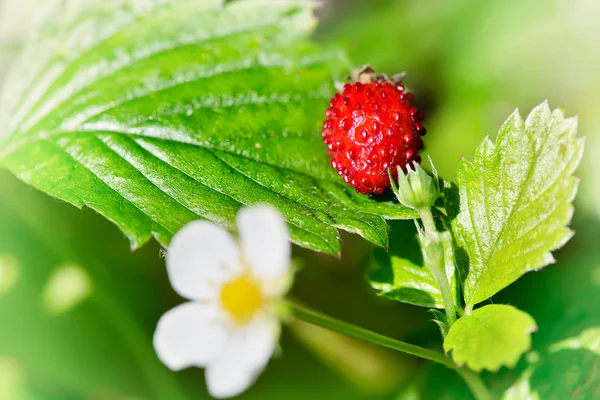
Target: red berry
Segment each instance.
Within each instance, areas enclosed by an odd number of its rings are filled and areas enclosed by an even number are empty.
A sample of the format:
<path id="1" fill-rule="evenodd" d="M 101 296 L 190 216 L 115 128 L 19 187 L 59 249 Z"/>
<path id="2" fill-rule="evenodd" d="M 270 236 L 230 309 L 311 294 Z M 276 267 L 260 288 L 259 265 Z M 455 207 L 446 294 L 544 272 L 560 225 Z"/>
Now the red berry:
<path id="1" fill-rule="evenodd" d="M 403 77 L 377 76 L 372 68 L 366 66 L 359 72 L 355 81 L 345 85 L 342 94 L 337 93 L 333 98 L 327 111 L 322 136 L 332 160 L 331 164 L 342 176 L 344 181 L 352 185 L 359 192 L 365 194 L 380 194 L 391 185 L 387 169 L 391 169 L 393 177 L 397 177 L 397 165 L 406 172 L 406 163 L 421 162 L 418 152 L 423 148 L 423 140 L 419 137 L 427 133 L 422 123 L 424 114 L 412 106 L 412 93 L 405 93 L 404 87 L 400 82 Z"/>

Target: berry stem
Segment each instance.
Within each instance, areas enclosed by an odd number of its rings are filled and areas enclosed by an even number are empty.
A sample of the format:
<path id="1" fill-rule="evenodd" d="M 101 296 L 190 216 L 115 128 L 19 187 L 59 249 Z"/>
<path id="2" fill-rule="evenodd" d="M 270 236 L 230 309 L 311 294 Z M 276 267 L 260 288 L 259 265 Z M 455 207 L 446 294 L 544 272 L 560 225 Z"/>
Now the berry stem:
<path id="1" fill-rule="evenodd" d="M 445 266 L 444 246 L 439 233 L 437 230 L 430 207 L 423 207 L 418 209 L 424 229 L 421 239 L 423 255 L 425 259 L 425 263 L 430 270 L 440 289 L 449 327 L 456 321 L 456 308 L 450 287 Z"/>

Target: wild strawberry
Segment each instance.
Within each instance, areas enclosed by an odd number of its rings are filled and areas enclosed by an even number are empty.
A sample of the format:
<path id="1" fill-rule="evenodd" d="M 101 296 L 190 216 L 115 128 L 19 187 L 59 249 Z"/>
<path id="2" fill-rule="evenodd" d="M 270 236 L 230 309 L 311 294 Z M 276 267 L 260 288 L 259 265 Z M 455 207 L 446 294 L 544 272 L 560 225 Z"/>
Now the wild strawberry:
<path id="1" fill-rule="evenodd" d="M 402 83 L 403 75 L 397 75 L 391 78 L 384 75 L 377 75 L 371 67 L 367 66 L 358 71 L 357 77 L 344 86 L 343 93 L 336 93 L 332 100 L 326 114 L 322 136 L 329 149 L 328 153 L 332 157 L 331 166 L 336 169 L 343 179 L 359 192 L 365 194 L 371 193 L 380 194 L 390 186 L 388 169 L 396 180 L 398 165 L 406 172 L 406 164 L 414 162 L 420 163 L 421 159 L 418 153 L 423 147 L 421 136 L 427 133 L 422 123 L 424 115 L 412 106 L 412 93 L 406 93 Z"/>

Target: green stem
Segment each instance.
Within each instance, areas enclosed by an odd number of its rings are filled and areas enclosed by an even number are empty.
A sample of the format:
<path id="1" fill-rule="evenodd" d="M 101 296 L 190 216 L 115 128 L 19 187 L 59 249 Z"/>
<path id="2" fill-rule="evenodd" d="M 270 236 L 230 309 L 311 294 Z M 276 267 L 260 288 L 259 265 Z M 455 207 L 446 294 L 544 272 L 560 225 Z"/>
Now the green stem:
<path id="1" fill-rule="evenodd" d="M 442 364 L 450 368 L 457 368 L 451 359 L 447 357 L 442 353 L 387 337 L 369 330 L 338 320 L 323 314 L 289 302 L 287 302 L 288 309 L 295 318 L 331 330 L 359 339 L 419 357 Z"/>
<path id="2" fill-rule="evenodd" d="M 430 207 L 425 207 L 418 210 L 424 227 L 424 233 L 422 243 L 424 252 L 427 260 L 426 264 L 431 271 L 440 289 L 449 327 L 456 321 L 456 307 L 446 272 L 445 264 L 444 247 L 439 233 L 436 227 Z"/>
<path id="3" fill-rule="evenodd" d="M 457 368 L 456 371 L 464 380 L 467 384 L 477 400 L 492 400 L 493 398 L 480 376 L 476 373 L 463 367 L 461 368 Z"/>
<path id="4" fill-rule="evenodd" d="M 434 221 L 433 215 L 429 207 L 419 208 L 418 212 L 420 216 L 424 226 L 426 234 L 428 232 L 432 234 L 434 233 L 438 233 L 437 228 Z"/>
<path id="5" fill-rule="evenodd" d="M 473 309 L 473 304 L 467 304 L 465 308 L 464 314 L 465 313 L 466 315 L 470 315 L 472 313 Z"/>
<path id="6" fill-rule="evenodd" d="M 309 309 L 288 301 L 285 304 L 287 311 L 296 319 L 362 340 L 385 347 L 426 359 L 443 365 L 456 371 L 465 381 L 473 393 L 477 400 L 491 400 L 492 397 L 479 375 L 470 370 L 463 367 L 459 367 L 449 358 L 442 353 L 436 351 L 400 341 L 348 323 L 338 320 L 324 314 Z"/>

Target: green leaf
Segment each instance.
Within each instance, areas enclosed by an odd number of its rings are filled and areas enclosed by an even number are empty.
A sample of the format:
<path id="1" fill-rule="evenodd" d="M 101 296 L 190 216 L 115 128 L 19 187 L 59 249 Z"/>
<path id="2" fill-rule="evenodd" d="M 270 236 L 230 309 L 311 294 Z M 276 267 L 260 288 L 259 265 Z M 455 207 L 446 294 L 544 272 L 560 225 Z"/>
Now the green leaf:
<path id="1" fill-rule="evenodd" d="M 589 328 L 583 331 L 578 335 L 574 337 L 563 340 L 551 346 L 549 351 L 555 352 L 566 349 L 585 349 L 595 353 L 600 356 L 600 326 Z"/>
<path id="2" fill-rule="evenodd" d="M 476 371 L 487 370 L 496 371 L 503 366 L 514 367 L 523 353 L 531 347 L 531 339 L 530 334 L 537 329 L 536 323 L 530 315 L 511 306 L 505 305 L 488 305 L 473 311 L 470 315 L 463 315 L 450 329 L 444 341 L 444 348 L 446 352 L 452 351 L 452 356 L 455 362 L 460 365 L 465 364 L 470 368 Z"/>
<path id="3" fill-rule="evenodd" d="M 600 369 L 600 356 L 592 352 L 584 350 L 564 350 L 550 355 L 534 372 L 530 379 L 530 385 L 532 392 L 537 394 L 539 399 L 555 399 L 562 398 L 585 399 L 596 399 L 600 397 L 600 376 L 598 372 Z"/>
<path id="4" fill-rule="evenodd" d="M 577 336 L 563 340 L 551 346 L 540 362 L 526 369 L 516 382 L 505 393 L 504 400 L 523 398 L 516 396 L 520 393 L 529 394 L 530 398 L 541 399 L 570 397 L 581 399 L 597 399 L 600 395 L 600 376 L 597 372 L 600 368 L 600 326 L 585 329 Z"/>
<path id="5" fill-rule="evenodd" d="M 56 201 L 18 181 L 6 171 L 0 170 L 0 300 L 0 400 L 12 399 L 2 378 L 20 374 L 26 389 L 34 390 L 29 398 L 17 393 L 15 399 L 23 400 L 108 399 L 210 399 L 198 369 L 187 373 L 174 373 L 159 361 L 152 346 L 152 334 L 161 315 L 181 303 L 182 299 L 174 294 L 169 284 L 163 259 L 157 256 L 159 246 L 154 242 L 135 252 L 130 252 L 124 239 L 110 223 L 90 210 L 80 211 L 66 203 Z M 286 356 L 272 363 L 257 382 L 243 397 L 248 400 L 305 399 L 306 382 L 316 385 L 323 393 L 316 398 L 328 399 L 361 400 L 373 397 L 364 394 L 321 363 L 289 335 L 283 335 L 281 344 Z M 50 281 L 57 266 L 76 263 L 83 267 L 93 281 L 93 290 L 90 297 L 60 315 L 52 314 L 44 305 L 43 291 Z M 397 379 L 411 379 L 410 369 L 395 358 L 405 370 Z M 330 277 L 328 284 L 335 283 L 335 277 Z M 361 283 L 357 272 L 354 281 Z M 310 289 L 310 278 L 304 285 Z"/>
<path id="6" fill-rule="evenodd" d="M 435 279 L 429 270 L 424 264 L 416 231 L 414 225 L 408 221 L 399 221 L 392 224 L 392 231 L 390 241 L 390 251 L 388 252 L 383 249 L 375 249 L 369 265 L 369 280 L 372 287 L 376 290 L 378 295 L 399 301 L 423 307 L 444 309 L 444 304 L 440 291 Z M 456 299 L 457 288 L 452 241 L 451 236 L 448 232 L 443 232 L 442 236 L 445 252 L 446 272 L 450 279 L 450 283 L 453 294 Z"/>
<path id="7" fill-rule="evenodd" d="M 457 172 L 460 195 L 460 211 L 452 225 L 459 245 L 468 254 L 469 260 L 468 270 L 464 271 L 464 296 L 468 308 L 488 298 L 516 280 L 527 271 L 536 270 L 555 261 L 550 252 L 562 246 L 573 235 L 567 226 L 573 214 L 572 201 L 577 191 L 578 181 L 572 174 L 579 164 L 583 150 L 583 139 L 576 137 L 577 119 L 571 118 L 565 119 L 562 109 L 551 111 L 546 102 L 534 109 L 524 123 L 517 111 L 505 122 L 498 135 L 496 143 L 486 138 L 477 150 L 473 162 L 464 159 L 459 163 Z"/>
<path id="8" fill-rule="evenodd" d="M 598 345 L 600 341 L 600 254 L 600 248 L 597 244 L 597 219 L 590 215 L 577 219 L 585 225 L 578 225 L 577 251 L 568 258 L 561 259 L 556 267 L 549 269 L 538 276 L 523 279 L 508 290 L 502 297 L 509 298 L 521 308 L 525 308 L 534 315 L 539 326 L 539 332 L 535 336 L 533 349 L 537 355 L 537 361 L 522 372 L 521 376 L 505 394 L 505 399 L 522 399 L 526 397 L 510 396 L 519 390 L 519 386 L 527 388 L 534 398 L 545 399 L 561 398 L 594 399 L 600 395 L 597 391 L 600 386 L 600 353 Z M 586 231 L 587 236 L 581 235 Z"/>
<path id="9" fill-rule="evenodd" d="M 311 249 L 335 254 L 340 252 L 338 228 L 354 232 L 379 245 L 387 245 L 387 218 L 412 218 L 415 213 L 391 202 L 378 202 L 356 194 L 334 174 L 320 136 L 323 113 L 334 90 L 333 81 L 348 70 L 347 62 L 339 50 L 319 47 L 307 39 L 315 26 L 311 2 L 298 0 L 243 0 L 230 2 L 189 0 L 132 2 L 114 0 L 103 2 L 70 2 L 64 18 L 54 19 L 48 15 L 10 74 L 0 106 L 0 162 L 22 180 L 51 195 L 80 207 L 89 206 L 117 224 L 136 248 L 154 236 L 165 246 L 173 234 L 188 222 L 201 217 L 235 230 L 235 215 L 242 206 L 265 202 L 276 206 L 287 220 L 293 242 Z"/>
<path id="10" fill-rule="evenodd" d="M 513 384 L 505 390 L 502 396 L 502 400 L 520 400 L 524 399 L 533 400 L 540 400 L 536 393 L 531 391 L 530 379 L 532 375 L 536 368 L 531 366 L 525 369 L 525 370 Z"/>

